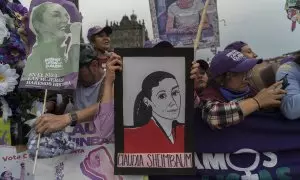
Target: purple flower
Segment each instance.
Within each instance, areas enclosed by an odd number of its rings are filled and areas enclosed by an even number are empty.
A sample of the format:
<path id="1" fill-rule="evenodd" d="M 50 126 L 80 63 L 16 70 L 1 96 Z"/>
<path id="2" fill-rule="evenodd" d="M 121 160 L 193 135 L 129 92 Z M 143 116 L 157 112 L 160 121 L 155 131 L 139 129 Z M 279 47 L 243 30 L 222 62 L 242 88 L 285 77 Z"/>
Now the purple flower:
<path id="1" fill-rule="evenodd" d="M 24 44 L 21 42 L 20 37 L 18 34 L 11 32 L 10 37 L 10 38 L 5 41 L 0 48 L 0 55 L 1 53 L 0 59 L 0 63 L 7 64 L 14 64 L 21 60 L 27 59 L 26 58 L 26 50 Z"/>

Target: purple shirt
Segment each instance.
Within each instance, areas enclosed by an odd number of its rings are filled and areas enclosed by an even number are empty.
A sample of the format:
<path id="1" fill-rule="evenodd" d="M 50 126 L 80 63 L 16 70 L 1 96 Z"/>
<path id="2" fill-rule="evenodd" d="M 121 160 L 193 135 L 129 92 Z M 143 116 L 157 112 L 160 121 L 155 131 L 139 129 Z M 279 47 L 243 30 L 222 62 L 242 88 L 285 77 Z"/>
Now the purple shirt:
<path id="1" fill-rule="evenodd" d="M 94 124 L 96 128 L 96 132 L 98 136 L 102 139 L 105 139 L 109 141 L 109 142 L 113 141 L 114 143 L 114 103 L 112 102 L 108 103 L 104 103 L 102 104 L 100 103 L 98 111 L 94 119 Z"/>

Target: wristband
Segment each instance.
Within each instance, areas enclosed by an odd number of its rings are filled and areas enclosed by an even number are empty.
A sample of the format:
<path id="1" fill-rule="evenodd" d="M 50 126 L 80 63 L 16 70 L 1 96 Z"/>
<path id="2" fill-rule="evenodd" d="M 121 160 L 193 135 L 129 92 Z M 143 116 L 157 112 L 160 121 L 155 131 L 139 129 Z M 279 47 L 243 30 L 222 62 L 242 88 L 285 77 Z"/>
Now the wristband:
<path id="1" fill-rule="evenodd" d="M 261 108 L 261 107 L 257 99 L 253 97 L 252 100 L 253 98 L 254 102 L 255 100 L 258 106 L 258 110 L 262 109 Z"/>
<path id="2" fill-rule="evenodd" d="M 76 126 L 78 121 L 78 116 L 76 112 L 71 112 L 70 114 L 69 112 L 70 121 L 71 119 L 70 126 L 72 127 Z"/>

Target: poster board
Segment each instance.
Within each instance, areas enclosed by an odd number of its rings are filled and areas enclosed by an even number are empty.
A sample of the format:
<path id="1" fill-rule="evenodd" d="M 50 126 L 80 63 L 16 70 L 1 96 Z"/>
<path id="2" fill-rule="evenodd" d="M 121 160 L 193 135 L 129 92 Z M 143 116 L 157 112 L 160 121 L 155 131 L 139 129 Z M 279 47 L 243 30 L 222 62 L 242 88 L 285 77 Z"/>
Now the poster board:
<path id="1" fill-rule="evenodd" d="M 154 37 L 171 42 L 174 46 L 179 47 L 193 47 L 193 42 L 196 37 L 202 14 L 206 0 L 191 0 L 187 1 L 177 0 L 149 0 L 150 5 L 150 9 L 154 34 Z M 203 27 L 201 38 L 199 45 L 200 49 L 215 47 L 220 47 L 219 26 L 219 21 L 217 7 L 217 0 L 211 0 L 206 13 L 207 17 Z"/>
<path id="2" fill-rule="evenodd" d="M 22 153 L 16 153 L 16 151 L 15 147 L 7 146 L 0 146 L 0 174 L 0 179 L 11 179 L 30 180 L 34 180 L 34 177 L 31 172 L 32 172 L 32 167 L 33 163 L 29 160 L 29 156 L 26 152 Z"/>
<path id="3" fill-rule="evenodd" d="M 10 171 L 13 178 L 24 180 L 85 180 L 143 180 L 145 176 L 128 176 L 114 175 L 114 163 L 113 159 L 114 149 L 114 144 L 103 144 L 101 145 L 85 147 L 81 149 L 77 150 L 70 154 L 67 154 L 53 158 L 43 159 L 39 159 L 38 164 L 38 168 L 36 169 L 35 176 L 32 175 L 33 161 L 29 156 L 27 152 L 20 153 L 16 153 L 15 147 L 5 146 L 0 146 L 0 175 L 9 169 Z M 21 173 L 22 168 L 21 163 L 23 163 L 23 177 Z"/>
<path id="4" fill-rule="evenodd" d="M 29 24 L 28 28 L 29 32 L 29 41 L 31 49 L 22 75 L 19 87 L 23 88 L 57 90 L 66 89 L 75 89 L 77 85 L 79 63 L 81 20 L 81 16 L 75 5 L 71 2 L 66 0 L 33 0 L 30 5 L 29 18 Z"/>
<path id="5" fill-rule="evenodd" d="M 190 70 L 193 58 L 193 49 L 189 48 L 177 48 L 151 49 L 146 48 L 142 49 L 115 49 L 116 53 L 123 57 L 123 72 L 117 74 L 115 84 L 115 135 L 116 139 L 115 170 L 115 174 L 146 174 L 150 175 L 165 174 L 179 175 L 193 173 L 194 168 L 193 141 L 192 123 L 193 117 L 193 82 L 190 78 Z"/>

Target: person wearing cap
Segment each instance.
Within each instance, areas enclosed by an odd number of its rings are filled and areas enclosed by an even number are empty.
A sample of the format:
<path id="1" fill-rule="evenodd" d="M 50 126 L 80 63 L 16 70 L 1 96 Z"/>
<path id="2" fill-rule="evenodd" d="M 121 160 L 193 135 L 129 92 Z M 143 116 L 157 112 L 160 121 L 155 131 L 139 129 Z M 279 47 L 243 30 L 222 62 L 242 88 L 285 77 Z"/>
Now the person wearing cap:
<path id="1" fill-rule="evenodd" d="M 111 59 L 107 61 L 106 66 L 107 68 L 105 82 L 102 99 L 97 113 L 94 119 L 94 123 L 97 130 L 98 136 L 101 136 L 106 138 L 109 140 L 114 139 L 114 105 L 113 86 L 115 78 L 115 72 L 118 71 L 122 71 L 122 61 L 118 59 Z M 167 41 L 164 41 L 157 39 L 154 40 L 146 42 L 144 47 L 147 48 L 173 48 L 172 44 Z M 199 78 L 198 76 L 199 66 L 197 63 L 193 63 L 190 73 L 190 78 L 194 80 L 195 79 Z"/>
<path id="2" fill-rule="evenodd" d="M 209 64 L 204 60 L 200 59 L 195 62 L 199 64 L 199 70 L 198 72 L 199 74 L 197 79 L 195 79 L 194 84 L 195 89 L 198 95 L 200 95 L 200 94 L 206 87 L 207 86 L 208 78 L 207 72 L 209 68 Z"/>
<path id="3" fill-rule="evenodd" d="M 92 46 L 86 44 L 82 44 L 80 51 L 80 56 L 78 84 L 77 88 L 73 94 L 72 98 L 74 102 L 70 112 L 62 115 L 42 115 L 37 121 L 36 125 L 36 129 L 38 133 L 49 133 L 57 131 L 62 129 L 70 125 L 73 126 L 80 123 L 90 123 L 98 110 L 99 104 L 105 81 L 104 71 L 99 62 L 98 59 L 97 53 Z M 120 59 L 120 56 L 112 53 L 109 59 L 111 60 Z M 67 105 L 66 103 L 62 105 L 65 109 Z"/>
<path id="4" fill-rule="evenodd" d="M 300 103 L 300 88 L 299 84 L 300 80 L 300 56 L 296 56 L 296 57 L 291 56 L 286 58 L 281 61 L 282 65 L 278 68 L 276 75 L 276 81 L 279 81 L 286 76 L 286 79 L 288 84 L 286 88 L 287 94 L 283 97 L 281 105 L 281 111 L 286 118 L 290 120 L 299 120 L 300 118 L 300 113 L 299 109 Z"/>
<path id="5" fill-rule="evenodd" d="M 226 50 L 218 53 L 212 60 L 209 70 L 210 78 L 209 87 L 204 90 L 201 97 L 201 102 L 198 108 L 200 108 L 202 113 L 201 118 L 213 129 L 221 129 L 238 123 L 244 119 L 247 116 L 254 112 L 263 108 L 275 107 L 280 106 L 281 100 L 285 93 L 285 91 L 281 89 L 282 82 L 278 82 L 272 85 L 268 88 L 264 89 L 257 93 L 253 90 L 249 84 L 249 80 L 251 76 L 251 71 L 257 63 L 261 63 L 262 60 L 253 59 L 245 57 L 241 52 L 231 49 Z"/>
<path id="6" fill-rule="evenodd" d="M 254 59 L 258 57 L 256 53 L 253 52 L 253 51 L 248 44 L 242 41 L 236 41 L 232 43 L 226 46 L 227 47 L 223 50 L 226 50 L 231 49 L 236 50 L 240 52 L 245 56 L 249 58 L 250 58 Z"/>
<path id="7" fill-rule="evenodd" d="M 110 41 L 110 35 L 112 34 L 112 30 L 111 27 L 107 26 L 105 27 L 95 26 L 91 28 L 88 31 L 87 37 L 90 43 L 95 49 L 97 51 L 100 63 L 105 63 L 108 58 L 107 57 L 107 52 L 110 51 L 111 46 Z"/>

